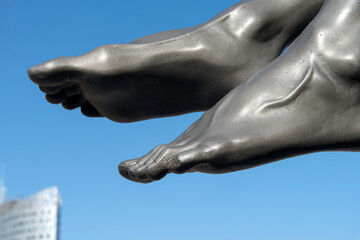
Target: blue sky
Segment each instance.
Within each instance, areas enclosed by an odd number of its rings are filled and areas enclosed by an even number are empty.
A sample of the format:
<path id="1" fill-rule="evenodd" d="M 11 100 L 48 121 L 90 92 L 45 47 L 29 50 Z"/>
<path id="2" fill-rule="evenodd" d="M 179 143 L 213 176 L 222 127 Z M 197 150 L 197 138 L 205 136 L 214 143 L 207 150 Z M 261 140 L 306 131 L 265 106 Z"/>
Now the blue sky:
<path id="1" fill-rule="evenodd" d="M 1 73 L 0 90 L 0 163 L 6 164 L 6 182 L 9 198 L 23 197 L 49 186 L 58 185 L 63 198 L 62 223 L 62 240 L 135 239 L 187 239 L 308 240 L 360 240 L 360 153 L 319 153 L 286 160 L 250 170 L 223 175 L 190 174 L 168 176 L 165 180 L 148 185 L 133 183 L 120 177 L 117 172 L 117 166 L 120 161 L 141 156 L 157 145 L 171 141 L 199 117 L 200 113 L 128 124 L 115 123 L 105 119 L 90 119 L 82 116 L 78 110 L 68 111 L 46 102 L 44 96 L 28 78 L 26 72 L 28 67 L 58 56 L 72 56 L 84 53 L 104 44 L 125 43 L 144 35 L 170 29 L 188 27 L 205 21 L 236 2 L 235 0 L 179 1 L 151 0 L 125 1 L 106 0 L 98 1 L 63 0 L 59 1 L 37 1 L 1 0 L 0 5 L 0 42 L 1 50 L 0 67 Z"/>

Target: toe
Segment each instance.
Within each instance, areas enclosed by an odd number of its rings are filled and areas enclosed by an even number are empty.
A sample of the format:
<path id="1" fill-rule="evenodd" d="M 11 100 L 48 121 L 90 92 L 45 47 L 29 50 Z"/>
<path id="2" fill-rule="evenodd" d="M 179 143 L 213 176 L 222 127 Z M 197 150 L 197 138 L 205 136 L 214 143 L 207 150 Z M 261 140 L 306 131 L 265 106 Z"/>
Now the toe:
<path id="1" fill-rule="evenodd" d="M 161 145 L 156 147 L 146 155 L 139 159 L 126 161 L 120 164 L 119 167 L 119 171 L 122 176 L 130 180 L 138 182 L 152 182 L 152 176 L 153 175 L 149 174 L 151 177 L 150 179 L 147 175 L 147 165 L 149 165 L 159 154 L 162 150 L 166 148 L 166 145 Z"/>
<path id="2" fill-rule="evenodd" d="M 81 111 L 85 116 L 90 117 L 102 117 L 102 113 L 101 115 L 98 110 L 91 104 L 89 102 L 85 102 L 85 103 L 81 105 Z"/>
<path id="3" fill-rule="evenodd" d="M 58 87 L 49 87 L 39 86 L 39 89 L 43 92 L 47 94 L 53 95 L 58 93 L 65 89 L 70 87 L 74 87 L 74 83 L 67 83 L 63 85 Z"/>
<path id="4" fill-rule="evenodd" d="M 138 166 L 135 170 L 134 168 L 133 176 L 137 179 L 142 180 L 149 180 L 149 181 L 151 180 L 147 178 L 146 171 L 146 166 L 144 165 L 140 165 L 142 166 Z"/>
<path id="5" fill-rule="evenodd" d="M 168 169 L 164 169 L 161 165 L 157 164 L 153 165 L 155 166 L 150 166 L 146 167 L 145 171 L 146 173 L 147 179 L 149 179 L 149 181 L 157 181 L 165 177 L 169 172 L 169 170 Z"/>
<path id="6" fill-rule="evenodd" d="M 148 165 L 152 162 L 154 161 L 159 154 L 161 152 L 168 147 L 166 146 L 168 145 L 160 145 L 156 147 L 150 152 L 146 155 L 141 158 L 139 162 L 141 164 Z"/>
<path id="7" fill-rule="evenodd" d="M 72 110 L 77 108 L 81 106 L 86 100 L 81 96 L 83 95 L 74 95 L 76 96 L 72 96 L 66 99 L 62 102 L 62 106 L 66 109 L 68 110 Z"/>
<path id="8" fill-rule="evenodd" d="M 143 164 L 147 166 L 148 166 L 152 164 L 162 163 L 166 163 L 164 162 L 167 161 L 178 151 L 179 151 L 180 147 L 166 146 L 164 144 L 164 146 L 160 148 L 161 149 L 157 151 Z"/>
<path id="9" fill-rule="evenodd" d="M 136 182 L 145 183 L 152 182 L 152 180 L 147 177 L 145 169 L 146 169 L 144 165 L 140 166 L 138 165 L 140 164 L 136 164 L 132 166 L 128 169 L 128 175 L 130 179 L 131 180 Z"/>
<path id="10" fill-rule="evenodd" d="M 140 158 L 139 158 L 137 162 L 139 166 L 141 166 L 145 164 L 148 160 L 154 156 L 156 156 L 158 153 L 159 152 L 163 149 L 165 145 L 160 145 L 158 146 L 153 149 L 148 153 L 142 157 Z"/>
<path id="11" fill-rule="evenodd" d="M 176 173 L 184 173 L 189 171 L 197 165 L 211 162 L 214 163 L 213 161 L 219 154 L 219 145 L 215 145 L 211 147 L 207 146 L 201 146 L 196 148 L 181 152 L 174 156 L 173 160 L 169 164 L 169 168 L 171 172 Z"/>
<path id="12" fill-rule="evenodd" d="M 145 172 L 141 173 L 139 171 L 137 168 L 138 164 L 137 165 L 137 160 L 132 160 L 131 159 L 132 163 L 121 163 L 119 166 L 119 173 L 125 178 L 131 181 L 141 183 L 149 183 L 153 182 L 145 175 Z"/>
<path id="13" fill-rule="evenodd" d="M 50 103 L 55 104 L 59 104 L 63 102 L 66 98 L 67 96 L 65 91 L 62 91 L 56 94 L 50 95 L 52 94 L 48 94 L 45 96 L 47 101 Z"/>
<path id="14" fill-rule="evenodd" d="M 172 160 L 175 153 L 179 151 L 179 147 L 170 147 L 168 146 L 164 148 L 154 157 L 148 159 L 146 163 L 144 164 L 146 167 L 145 171 L 146 175 L 149 179 L 154 181 L 159 180 L 164 177 L 168 172 L 169 174 L 169 164 Z"/>
<path id="15" fill-rule="evenodd" d="M 80 92 L 76 86 L 73 86 L 63 89 L 57 93 L 55 94 L 47 94 L 46 97 L 47 101 L 54 104 L 58 104 L 63 102 L 68 98 L 79 95 Z"/>
<path id="16" fill-rule="evenodd" d="M 127 179 L 132 180 L 132 178 L 130 176 L 128 171 L 132 165 L 136 164 L 136 159 L 133 160 L 131 160 L 125 161 L 119 164 L 118 168 L 119 174 L 120 172 L 120 175 Z"/>
<path id="17" fill-rule="evenodd" d="M 33 66 L 28 69 L 28 74 L 31 80 L 37 84 L 47 87 L 53 87 L 60 86 L 64 84 L 72 81 L 74 76 L 76 72 L 72 58 L 64 57 L 60 57 L 62 58 L 57 58 L 44 63 L 39 65 Z"/>

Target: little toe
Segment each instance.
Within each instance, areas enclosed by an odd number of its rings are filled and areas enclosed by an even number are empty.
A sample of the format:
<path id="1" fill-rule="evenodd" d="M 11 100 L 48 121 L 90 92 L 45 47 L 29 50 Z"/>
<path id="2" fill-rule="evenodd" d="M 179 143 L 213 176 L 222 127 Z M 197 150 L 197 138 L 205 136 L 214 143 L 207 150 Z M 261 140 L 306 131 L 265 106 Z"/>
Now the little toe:
<path id="1" fill-rule="evenodd" d="M 102 115 L 93 105 L 88 102 L 86 102 L 81 105 L 81 110 L 82 114 L 83 114 L 88 117 L 102 117 Z"/>

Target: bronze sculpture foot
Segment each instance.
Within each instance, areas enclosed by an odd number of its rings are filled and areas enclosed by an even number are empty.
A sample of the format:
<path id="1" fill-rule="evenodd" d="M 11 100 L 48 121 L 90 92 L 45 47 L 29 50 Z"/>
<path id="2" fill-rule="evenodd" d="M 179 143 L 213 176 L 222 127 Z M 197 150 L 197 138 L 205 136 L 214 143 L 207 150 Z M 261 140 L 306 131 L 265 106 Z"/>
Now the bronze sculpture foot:
<path id="1" fill-rule="evenodd" d="M 327 0 L 323 8 L 315 19 L 284 54 L 248 80 L 233 90 L 208 111 L 182 135 L 171 143 L 157 147 L 144 157 L 124 162 L 119 165 L 121 175 L 133 181 L 147 183 L 161 179 L 168 173 L 180 173 L 196 171 L 207 173 L 224 173 L 246 169 L 298 155 L 321 151 L 336 150 L 358 151 L 360 146 L 360 49 L 358 45 L 360 34 L 360 6 L 358 0 Z"/>
<path id="2" fill-rule="evenodd" d="M 61 57 L 37 66 L 31 67 L 28 71 L 30 78 L 40 86 L 40 90 L 44 92 L 48 101 L 55 104 L 61 103 L 65 109 L 80 108 L 87 117 L 103 116 L 118 122 L 132 122 L 151 118 L 168 116 L 209 109 L 229 91 L 245 81 L 254 73 L 275 59 L 286 45 L 294 39 L 315 16 L 323 3 L 323 0 L 248 0 L 240 3 L 222 13 L 207 23 L 187 29 L 177 30 L 151 35 L 135 41 L 131 44 L 102 46 L 86 54 L 76 57 Z"/>

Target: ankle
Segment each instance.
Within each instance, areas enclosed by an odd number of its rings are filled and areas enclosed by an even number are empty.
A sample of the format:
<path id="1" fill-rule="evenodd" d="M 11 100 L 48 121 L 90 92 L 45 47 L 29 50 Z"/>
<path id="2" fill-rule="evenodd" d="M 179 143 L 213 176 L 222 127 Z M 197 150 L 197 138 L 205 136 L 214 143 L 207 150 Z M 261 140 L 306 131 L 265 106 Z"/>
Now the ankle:
<path id="1" fill-rule="evenodd" d="M 311 21 L 317 14 L 320 10 L 325 0 L 255 0 L 253 1 L 246 1 L 234 7 L 227 17 L 225 17 L 224 23 L 229 32 L 233 34 L 236 37 L 243 37 L 248 34 L 249 38 L 256 39 L 260 41 L 266 41 L 278 37 L 283 37 L 287 39 L 297 36 Z"/>

